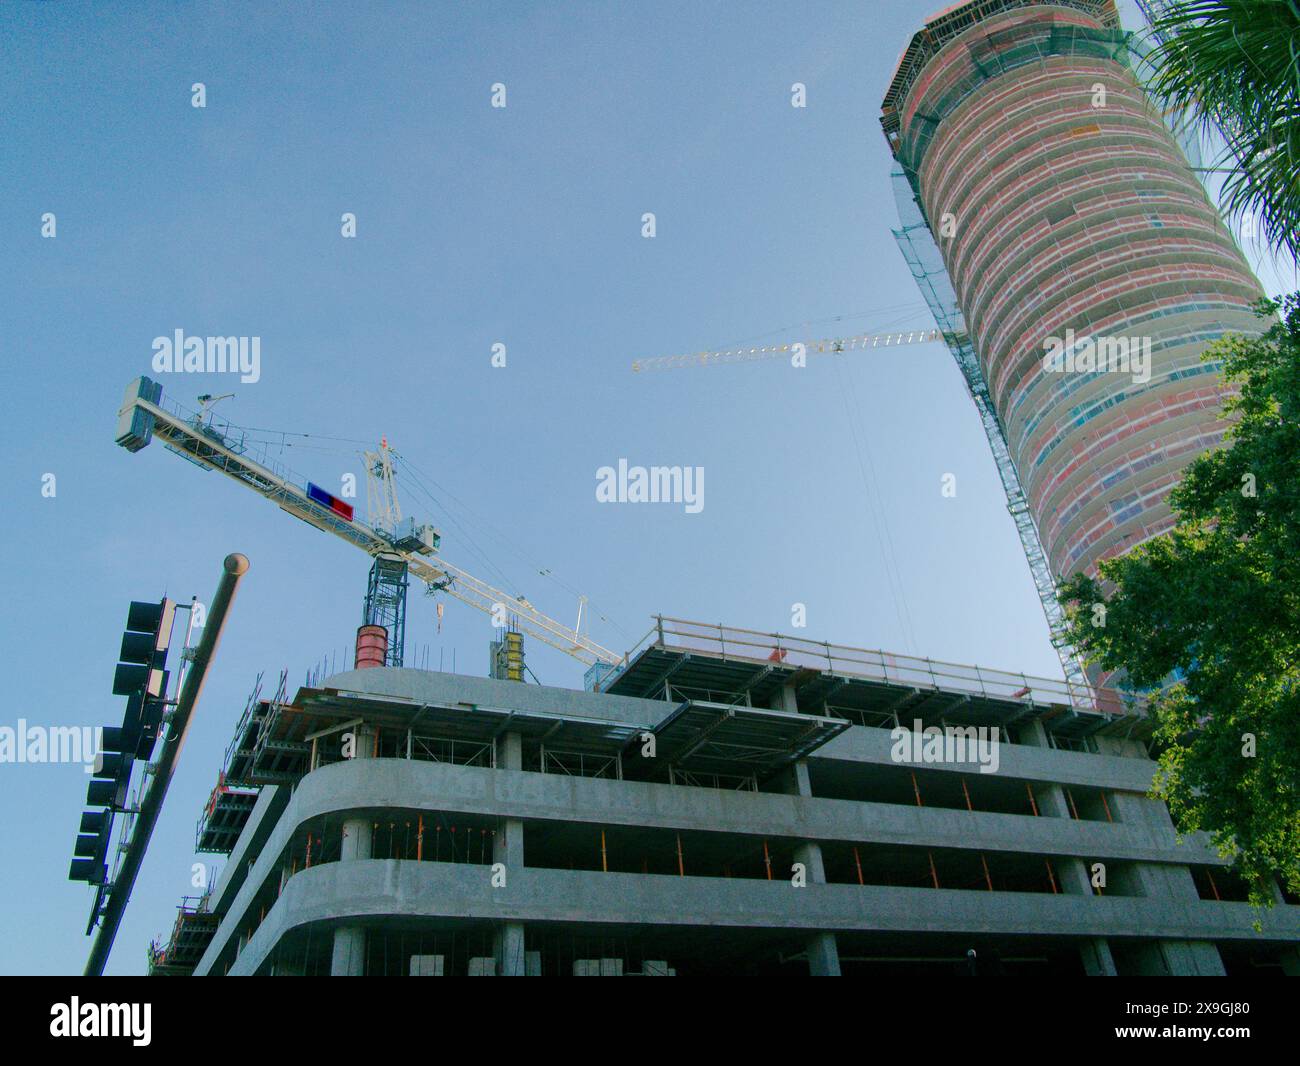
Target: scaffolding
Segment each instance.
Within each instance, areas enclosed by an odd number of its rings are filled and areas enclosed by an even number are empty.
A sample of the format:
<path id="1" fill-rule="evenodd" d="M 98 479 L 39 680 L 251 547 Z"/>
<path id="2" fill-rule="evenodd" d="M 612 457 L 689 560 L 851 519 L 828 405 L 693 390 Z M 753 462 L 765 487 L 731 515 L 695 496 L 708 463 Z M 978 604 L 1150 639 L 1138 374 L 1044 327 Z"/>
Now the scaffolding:
<path id="1" fill-rule="evenodd" d="M 1056 594 L 1056 583 L 1037 530 L 978 356 L 973 345 L 950 280 L 931 231 L 922 214 L 911 186 L 901 168 L 894 168 L 892 179 L 901 227 L 891 231 L 964 379 L 990 446 L 1007 501 L 1050 632 L 1051 641 L 1058 654 L 1067 681 L 1079 690 L 1088 691 L 1090 687 L 1082 661 L 1066 636 L 1066 617 Z"/>
<path id="2" fill-rule="evenodd" d="M 224 773 L 219 773 L 217 782 L 196 828 L 196 852 L 229 855 L 248 821 L 257 802 L 261 790 L 254 788 L 231 786 L 225 779 Z"/>
<path id="3" fill-rule="evenodd" d="M 178 908 L 178 913 L 167 943 L 163 946 L 157 939 L 151 942 L 148 953 L 148 976 L 191 976 L 220 925 L 220 916 L 209 910 L 209 896 L 206 892 L 202 897 L 184 897 Z"/>
<path id="4" fill-rule="evenodd" d="M 196 826 L 196 852 L 229 855 L 248 821 L 260 795 L 260 782 L 255 782 L 250 775 L 250 764 L 269 713 L 275 702 L 262 699 L 262 676 L 259 672 L 224 756 L 217 780 Z M 281 673 L 276 699 L 283 699 L 287 683 L 287 670 Z"/>

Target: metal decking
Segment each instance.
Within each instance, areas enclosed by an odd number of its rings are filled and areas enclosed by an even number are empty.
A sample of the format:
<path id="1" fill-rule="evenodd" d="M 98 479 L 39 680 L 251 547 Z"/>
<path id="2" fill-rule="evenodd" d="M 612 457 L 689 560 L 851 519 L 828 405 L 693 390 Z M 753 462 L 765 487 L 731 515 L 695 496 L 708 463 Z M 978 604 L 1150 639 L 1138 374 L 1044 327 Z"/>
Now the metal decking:
<path id="1" fill-rule="evenodd" d="M 1127 704 L 1104 695 L 1099 705 L 1092 692 L 1066 681 L 988 669 L 685 620 L 661 617 L 625 665 L 598 684 L 602 692 L 646 698 L 666 698 L 760 707 L 771 705 L 783 688 L 793 684 L 801 710 L 829 717 L 880 725 L 921 720 L 925 725 L 941 723 L 1009 726 L 1032 719 L 1041 720 L 1049 732 L 1071 739 L 1103 732 L 1143 738 L 1150 736 L 1151 724 L 1139 699 Z"/>
<path id="2" fill-rule="evenodd" d="M 273 700 L 251 697 L 230 745 L 226 767 L 198 829 L 200 850 L 228 852 L 248 819 L 258 796 L 253 786 L 293 783 L 319 765 L 337 760 L 342 734 L 364 723 L 373 748 L 367 756 L 445 759 L 495 765 L 496 741 L 508 733 L 516 734 L 546 757 L 587 756 L 612 760 L 638 779 L 658 779 L 676 772 L 763 781 L 849 727 L 845 716 L 822 716 L 750 706 L 742 702 L 687 698 L 677 708 L 649 709 L 644 720 L 613 720 L 569 712 L 420 700 L 369 692 L 306 685 L 288 702 L 281 690 Z M 652 761 L 631 757 L 651 735 L 658 751 Z M 647 669 L 655 654 L 648 650 L 636 659 L 636 669 Z M 508 688 L 502 692 L 501 703 L 508 703 Z"/>
<path id="3" fill-rule="evenodd" d="M 367 693 L 325 688 L 321 689 L 300 689 L 292 707 L 282 708 L 282 714 L 293 714 L 303 720 L 298 730 L 286 729 L 286 735 L 300 736 L 339 723 L 360 719 L 383 730 L 415 731 L 448 740 L 487 743 L 509 732 L 575 752 L 606 754 L 621 751 L 645 726 L 591 718 L 462 703 L 448 706 Z"/>
<path id="4" fill-rule="evenodd" d="M 736 778 L 752 776 L 760 782 L 800 759 L 849 727 L 849 721 L 731 704 L 688 700 L 651 731 L 656 739 L 656 763 L 691 773 Z"/>

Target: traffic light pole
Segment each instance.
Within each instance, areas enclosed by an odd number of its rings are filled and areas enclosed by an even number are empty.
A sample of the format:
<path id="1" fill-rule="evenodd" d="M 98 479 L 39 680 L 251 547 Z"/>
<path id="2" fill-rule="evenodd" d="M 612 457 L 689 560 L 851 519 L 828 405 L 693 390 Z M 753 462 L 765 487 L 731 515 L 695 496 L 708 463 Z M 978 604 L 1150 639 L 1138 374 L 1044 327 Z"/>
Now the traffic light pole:
<path id="1" fill-rule="evenodd" d="M 152 768 L 152 777 L 135 818 L 129 843 L 114 883 L 84 971 L 84 976 L 101 976 L 110 952 L 184 743 L 192 712 L 200 695 L 208 666 L 219 642 L 227 615 L 241 577 L 248 570 L 249 561 L 243 554 L 233 553 L 225 558 L 221 578 L 209 610 L 201 638 L 188 671 L 160 753 Z"/>

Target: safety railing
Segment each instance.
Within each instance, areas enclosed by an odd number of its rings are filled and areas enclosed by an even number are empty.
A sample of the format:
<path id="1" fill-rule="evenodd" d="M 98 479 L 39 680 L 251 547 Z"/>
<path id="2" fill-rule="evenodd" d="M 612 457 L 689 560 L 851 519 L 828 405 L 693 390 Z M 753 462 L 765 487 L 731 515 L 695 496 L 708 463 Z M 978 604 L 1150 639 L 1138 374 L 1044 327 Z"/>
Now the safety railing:
<path id="1" fill-rule="evenodd" d="M 1064 704 L 1081 711 L 1123 714 L 1142 710 L 1140 697 L 1129 707 L 1112 695 L 1099 697 L 1092 688 L 1069 681 L 831 643 L 779 634 L 655 615 L 655 625 L 628 654 L 629 663 L 647 646 L 694 651 L 727 659 L 758 663 L 769 662 L 914 687 L 925 687 L 992 698 L 1048 704 Z"/>

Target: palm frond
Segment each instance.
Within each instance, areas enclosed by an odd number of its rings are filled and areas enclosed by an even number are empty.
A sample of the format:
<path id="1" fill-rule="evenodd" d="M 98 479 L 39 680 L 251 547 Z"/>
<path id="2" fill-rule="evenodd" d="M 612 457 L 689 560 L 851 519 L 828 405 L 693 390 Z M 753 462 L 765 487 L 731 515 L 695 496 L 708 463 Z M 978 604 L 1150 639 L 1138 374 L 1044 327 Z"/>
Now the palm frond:
<path id="1" fill-rule="evenodd" d="M 1223 209 L 1231 216 L 1258 213 L 1268 242 L 1300 258 L 1300 0 L 1169 0 L 1159 10 L 1152 27 L 1157 40 L 1151 59 L 1157 70 L 1151 86 L 1167 107 L 1193 115 L 1202 127 L 1217 126 L 1228 145 L 1230 174 L 1222 189 Z"/>

